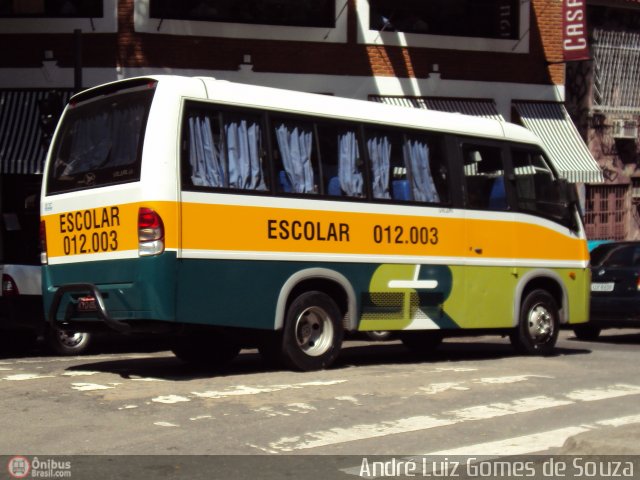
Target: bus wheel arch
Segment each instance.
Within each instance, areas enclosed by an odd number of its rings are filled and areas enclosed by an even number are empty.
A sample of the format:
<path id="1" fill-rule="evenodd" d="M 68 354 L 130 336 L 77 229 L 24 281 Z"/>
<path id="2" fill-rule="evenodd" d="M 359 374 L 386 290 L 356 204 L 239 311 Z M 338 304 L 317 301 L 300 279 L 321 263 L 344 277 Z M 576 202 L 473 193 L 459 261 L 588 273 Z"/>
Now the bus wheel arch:
<path id="1" fill-rule="evenodd" d="M 275 334 L 260 347 L 260 352 L 270 364 L 284 364 L 293 369 L 305 371 L 327 368 L 334 362 L 340 351 L 345 329 L 353 328 L 349 319 L 355 318 L 355 295 L 349 282 L 337 272 L 323 269 L 310 269 L 296 274 L 287 281 L 281 291 L 277 308 Z"/>
<path id="2" fill-rule="evenodd" d="M 538 272 L 519 284 L 523 287 L 519 289 L 514 310 L 514 328 L 510 336 L 511 343 L 519 353 L 534 355 L 549 355 L 554 351 L 560 328 L 560 324 L 565 323 L 567 318 L 567 294 L 558 275 L 554 271 Z"/>
<path id="3" fill-rule="evenodd" d="M 307 291 L 320 291 L 331 297 L 336 303 L 342 314 L 344 329 L 351 331 L 356 330 L 358 317 L 355 290 L 345 276 L 333 270 L 320 268 L 313 268 L 297 272 L 286 281 L 281 289 L 276 308 L 274 326 L 275 330 L 281 330 L 284 326 L 287 309 L 297 296 Z"/>
<path id="4" fill-rule="evenodd" d="M 521 307 L 524 300 L 529 293 L 537 289 L 544 290 L 548 292 L 553 298 L 559 309 L 559 320 L 560 324 L 567 324 L 569 316 L 568 299 L 568 294 L 561 278 L 557 273 L 551 270 L 543 269 L 528 272 L 528 273 L 522 276 L 516 288 L 513 315 L 513 327 L 517 326 L 520 316 Z"/>

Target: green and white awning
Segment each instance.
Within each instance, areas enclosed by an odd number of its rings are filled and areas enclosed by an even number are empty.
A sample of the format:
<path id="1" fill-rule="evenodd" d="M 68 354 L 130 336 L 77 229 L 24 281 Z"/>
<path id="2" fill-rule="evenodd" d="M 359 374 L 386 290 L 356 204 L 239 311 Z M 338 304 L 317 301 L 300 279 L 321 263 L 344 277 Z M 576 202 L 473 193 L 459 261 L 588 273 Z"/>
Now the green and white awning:
<path id="1" fill-rule="evenodd" d="M 376 102 L 402 106 L 418 108 L 470 115 L 504 121 L 502 115 L 498 112 L 495 100 L 489 99 L 452 98 L 446 97 L 422 97 L 400 96 L 370 95 L 369 99 Z"/>
<path id="2" fill-rule="evenodd" d="M 46 155 L 46 149 L 42 142 L 42 132 L 40 124 L 40 116 L 39 103 L 47 98 L 51 90 L 47 89 L 1 89 L 0 94 L 0 174 L 33 174 L 42 173 L 44 163 Z M 71 95 L 71 91 L 61 91 L 57 91 L 63 103 L 67 102 Z"/>
<path id="3" fill-rule="evenodd" d="M 563 104 L 559 103 L 515 101 L 513 105 L 525 127 L 535 133 L 540 139 L 551 156 L 551 160 L 560 176 L 573 183 L 603 183 L 603 177 L 601 169 L 581 137 Z"/>

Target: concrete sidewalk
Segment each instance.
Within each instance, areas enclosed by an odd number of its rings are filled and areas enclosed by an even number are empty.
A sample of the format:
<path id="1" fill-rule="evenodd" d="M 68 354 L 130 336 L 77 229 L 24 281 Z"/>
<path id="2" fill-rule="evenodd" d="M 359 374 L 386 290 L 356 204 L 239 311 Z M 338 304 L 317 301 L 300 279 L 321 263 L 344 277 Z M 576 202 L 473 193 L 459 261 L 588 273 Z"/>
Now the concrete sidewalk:
<path id="1" fill-rule="evenodd" d="M 640 455 L 640 423 L 615 427 L 611 427 L 584 432 L 568 438 L 557 454 L 564 455 Z"/>

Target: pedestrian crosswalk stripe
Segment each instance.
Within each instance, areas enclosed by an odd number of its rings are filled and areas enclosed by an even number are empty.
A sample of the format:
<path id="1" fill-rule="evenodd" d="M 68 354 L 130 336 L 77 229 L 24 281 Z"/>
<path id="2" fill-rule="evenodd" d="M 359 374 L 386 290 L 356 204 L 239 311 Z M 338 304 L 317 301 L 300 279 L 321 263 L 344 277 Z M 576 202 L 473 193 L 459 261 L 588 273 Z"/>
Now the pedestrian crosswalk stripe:
<path id="1" fill-rule="evenodd" d="M 331 429 L 305 433 L 301 436 L 291 436 L 283 437 L 265 447 L 257 447 L 266 452 L 273 453 L 284 453 L 310 449 L 394 435 L 453 425 L 468 421 L 478 421 L 574 404 L 578 402 L 584 402 L 640 394 L 640 385 L 616 384 L 601 388 L 576 390 L 555 398 L 547 396 L 526 397 L 508 402 L 501 402 L 442 412 L 438 415 L 421 415 L 369 424 L 361 424 L 348 427 L 336 427 Z"/>
<path id="2" fill-rule="evenodd" d="M 428 452 L 421 455 L 403 458 L 403 460 L 415 460 L 424 457 L 436 457 L 441 456 L 449 458 L 456 457 L 502 457 L 537 453 L 554 448 L 562 447 L 569 437 L 592 430 L 609 426 L 618 426 L 640 423 L 640 415 L 626 416 L 600 420 L 589 424 L 584 424 L 546 431 L 528 435 L 448 449 Z M 341 470 L 345 473 L 360 476 L 361 467 L 359 464 Z"/>

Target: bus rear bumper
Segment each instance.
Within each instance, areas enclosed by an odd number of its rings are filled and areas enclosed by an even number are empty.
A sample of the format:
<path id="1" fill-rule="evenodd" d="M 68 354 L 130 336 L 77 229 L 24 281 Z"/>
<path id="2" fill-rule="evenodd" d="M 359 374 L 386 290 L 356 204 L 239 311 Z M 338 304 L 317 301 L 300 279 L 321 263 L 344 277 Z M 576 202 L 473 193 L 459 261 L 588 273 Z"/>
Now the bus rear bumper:
<path id="1" fill-rule="evenodd" d="M 111 329 L 121 333 L 131 333 L 131 326 L 124 322 L 112 318 L 107 311 L 103 297 L 99 290 L 95 285 L 89 283 L 66 284 L 57 288 L 52 300 L 48 313 L 47 320 L 53 329 L 63 329 L 71 324 L 71 318 L 80 312 L 92 312 Z M 76 300 L 68 302 L 64 314 L 64 319 L 61 323 L 57 320 L 59 307 L 66 293 L 85 294 Z"/>
<path id="2" fill-rule="evenodd" d="M 88 332 L 107 331 L 122 333 L 150 333 L 167 330 L 170 326 L 175 329 L 175 276 L 176 260 L 174 252 L 167 252 L 155 257 L 118 259 L 106 261 L 77 262 L 44 265 L 42 272 L 42 288 L 45 318 L 49 324 L 63 330 Z"/>

